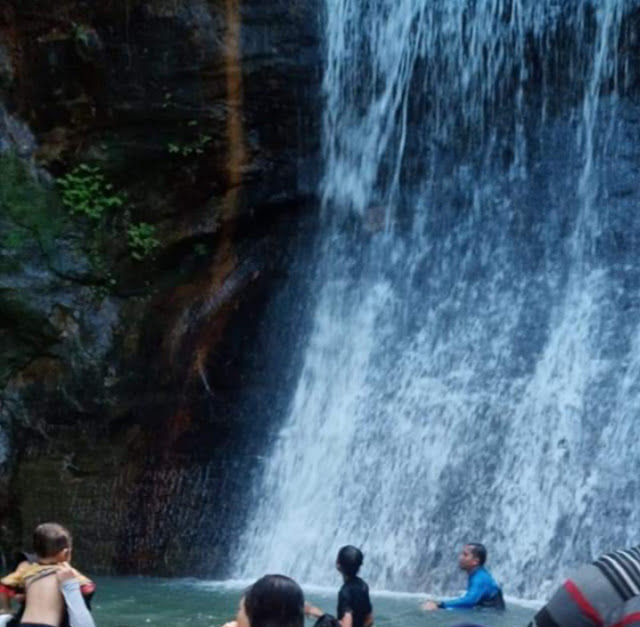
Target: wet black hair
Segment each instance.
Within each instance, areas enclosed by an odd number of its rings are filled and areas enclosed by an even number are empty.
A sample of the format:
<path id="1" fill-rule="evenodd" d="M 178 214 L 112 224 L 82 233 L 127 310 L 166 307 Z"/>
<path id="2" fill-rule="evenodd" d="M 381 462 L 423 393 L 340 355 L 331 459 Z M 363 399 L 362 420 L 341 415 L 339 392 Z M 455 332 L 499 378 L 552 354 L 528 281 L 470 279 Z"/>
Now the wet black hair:
<path id="1" fill-rule="evenodd" d="M 340 623 L 336 617 L 330 614 L 324 614 L 318 618 L 313 627 L 340 627 Z"/>
<path id="2" fill-rule="evenodd" d="M 357 547 L 350 545 L 346 545 L 341 548 L 338 553 L 337 560 L 341 572 L 348 577 L 355 577 L 357 574 L 363 562 L 363 553 Z"/>
<path id="3" fill-rule="evenodd" d="M 251 627 L 304 627 L 304 595 L 299 585 L 292 579 L 283 575 L 271 574 L 262 577 L 246 590 L 244 597 L 244 608 L 250 623 Z"/>
<path id="4" fill-rule="evenodd" d="M 487 552 L 486 548 L 483 544 L 479 543 L 468 543 L 465 545 L 470 548 L 471 554 L 478 559 L 480 565 L 484 565 L 486 561 L 487 556 Z"/>

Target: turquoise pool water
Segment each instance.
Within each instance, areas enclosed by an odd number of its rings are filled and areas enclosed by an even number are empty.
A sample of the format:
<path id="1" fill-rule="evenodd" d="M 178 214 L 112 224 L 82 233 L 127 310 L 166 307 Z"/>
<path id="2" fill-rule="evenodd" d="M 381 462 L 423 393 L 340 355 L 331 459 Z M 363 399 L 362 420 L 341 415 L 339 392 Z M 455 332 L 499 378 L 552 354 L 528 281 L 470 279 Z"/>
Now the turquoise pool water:
<path id="1" fill-rule="evenodd" d="M 176 580 L 127 577 L 97 578 L 98 586 L 93 604 L 94 616 L 98 627 L 218 627 L 234 617 L 237 605 L 245 585 L 239 582 L 206 582 L 194 580 Z M 525 627 L 534 612 L 535 608 L 509 603 L 507 611 L 499 614 L 484 610 L 461 612 L 441 611 L 429 613 L 420 611 L 418 605 L 426 597 L 418 595 L 378 593 L 374 592 L 372 596 L 377 627 L 449 627 L 463 622 L 480 624 L 489 627 Z M 304 591 L 306 599 L 329 612 L 334 614 L 337 590 L 309 588 Z M 305 627 L 312 627 L 314 622 L 308 619 Z"/>

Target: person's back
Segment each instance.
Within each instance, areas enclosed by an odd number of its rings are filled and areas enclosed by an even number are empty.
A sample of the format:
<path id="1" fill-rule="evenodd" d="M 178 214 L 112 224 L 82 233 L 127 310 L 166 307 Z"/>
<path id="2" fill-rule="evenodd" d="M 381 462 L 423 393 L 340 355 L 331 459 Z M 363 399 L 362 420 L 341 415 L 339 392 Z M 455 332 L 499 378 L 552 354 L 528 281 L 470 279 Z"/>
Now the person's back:
<path id="1" fill-rule="evenodd" d="M 468 589 L 471 591 L 476 590 L 478 599 L 475 605 L 482 607 L 486 607 L 503 610 L 505 606 L 501 590 L 490 573 L 484 566 L 480 566 L 469 575 Z"/>
<path id="2" fill-rule="evenodd" d="M 373 610 L 369 595 L 368 585 L 357 574 L 363 562 L 363 555 L 360 549 L 350 545 L 346 545 L 339 550 L 336 562 L 336 567 L 343 577 L 344 582 L 338 594 L 337 613 L 337 618 L 341 627 L 370 627 L 374 624 Z M 322 609 L 305 602 L 305 614 L 311 617 L 335 620 L 335 618 L 323 613 Z"/>
<path id="3" fill-rule="evenodd" d="M 21 619 L 21 624 L 31 624 L 56 626 L 61 625 L 63 618 L 65 606 L 63 597 L 60 591 L 58 578 L 54 576 L 44 576 L 29 584 L 26 591 L 26 603 L 24 612 Z"/>
<path id="4" fill-rule="evenodd" d="M 337 615 L 338 619 L 343 619 L 347 613 L 351 613 L 352 617 L 352 627 L 364 627 L 369 624 L 368 618 L 372 615 L 372 606 L 370 601 L 368 584 L 358 576 L 355 576 L 346 580 L 339 592 L 338 599 Z"/>
<path id="5" fill-rule="evenodd" d="M 593 562 L 579 566 L 554 594 L 544 607 L 536 613 L 529 627 L 582 627 L 586 625 L 594 625 L 606 627 L 617 626 L 631 627 L 640 626 L 640 545 L 629 549 L 620 550 L 605 554 Z"/>
<path id="6" fill-rule="evenodd" d="M 363 555 L 359 548 L 348 545 L 341 548 L 338 554 L 336 566 L 343 576 L 344 582 L 338 594 L 337 617 L 343 627 L 370 627 L 373 623 L 372 605 L 370 601 L 368 584 L 357 575 L 363 561 Z"/>

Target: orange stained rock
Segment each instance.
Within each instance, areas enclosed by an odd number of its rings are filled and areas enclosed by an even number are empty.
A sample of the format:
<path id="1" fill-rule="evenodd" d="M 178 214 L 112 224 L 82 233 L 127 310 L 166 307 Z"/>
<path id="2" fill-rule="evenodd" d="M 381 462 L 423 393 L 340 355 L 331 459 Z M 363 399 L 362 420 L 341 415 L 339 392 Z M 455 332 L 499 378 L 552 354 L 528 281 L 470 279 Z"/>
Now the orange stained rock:
<path id="1" fill-rule="evenodd" d="M 224 199 L 220 243 L 209 270 L 209 282 L 207 294 L 203 294 L 203 302 L 211 300 L 223 285 L 225 280 L 233 271 L 237 262 L 233 241 L 238 200 L 238 195 L 242 181 L 242 171 L 246 158 L 246 152 L 242 119 L 243 99 L 240 0 L 226 0 L 226 16 L 227 30 L 225 44 L 226 57 L 225 61 L 227 109 L 227 138 L 228 154 L 227 163 L 228 191 Z M 229 307 L 221 307 L 208 313 L 216 319 L 205 325 L 206 330 L 199 339 L 194 361 L 190 370 L 191 376 L 198 372 L 203 372 L 207 354 L 213 344 L 219 340 L 229 313 Z"/>
<path id="2" fill-rule="evenodd" d="M 203 385 L 207 385 L 205 372 L 207 356 L 221 339 L 232 309 L 223 298 L 215 307 L 216 297 L 236 268 L 237 260 L 234 242 L 239 195 L 242 183 L 243 170 L 247 157 L 242 113 L 243 109 L 241 30 L 240 0 L 226 0 L 225 66 L 227 111 L 226 130 L 228 152 L 226 162 L 227 190 L 222 205 L 221 228 L 217 235 L 216 251 L 207 272 L 207 278 L 198 285 L 197 290 L 187 289 L 180 295 L 185 297 L 181 310 L 177 315 L 170 339 L 170 357 L 177 355 L 183 339 L 190 330 L 190 325 L 195 322 L 198 327 L 198 335 L 188 370 L 188 381 L 198 377 L 203 379 Z"/>

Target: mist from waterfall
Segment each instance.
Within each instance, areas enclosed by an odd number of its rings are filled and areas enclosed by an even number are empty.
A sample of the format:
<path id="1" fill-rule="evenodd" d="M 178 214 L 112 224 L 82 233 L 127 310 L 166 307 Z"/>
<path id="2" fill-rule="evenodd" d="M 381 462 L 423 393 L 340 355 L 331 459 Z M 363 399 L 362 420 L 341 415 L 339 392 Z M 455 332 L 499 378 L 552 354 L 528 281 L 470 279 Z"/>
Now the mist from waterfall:
<path id="1" fill-rule="evenodd" d="M 454 561 L 463 541 L 482 541 L 488 546 L 490 567 L 510 595 L 543 596 L 570 566 L 603 550 L 637 543 L 640 518 L 639 455 L 633 446 L 640 433 L 640 299 L 638 153 L 640 111 L 629 96 L 633 82 L 624 20 L 638 3 L 627 0 L 326 0 L 326 45 L 321 254 L 315 266 L 316 301 L 300 374 L 287 415 L 256 491 L 256 507 L 240 541 L 238 577 L 281 571 L 307 583 L 336 584 L 335 553 L 345 542 L 361 546 L 366 556 L 363 574 L 372 586 L 384 589 L 446 591 L 460 581 Z"/>

